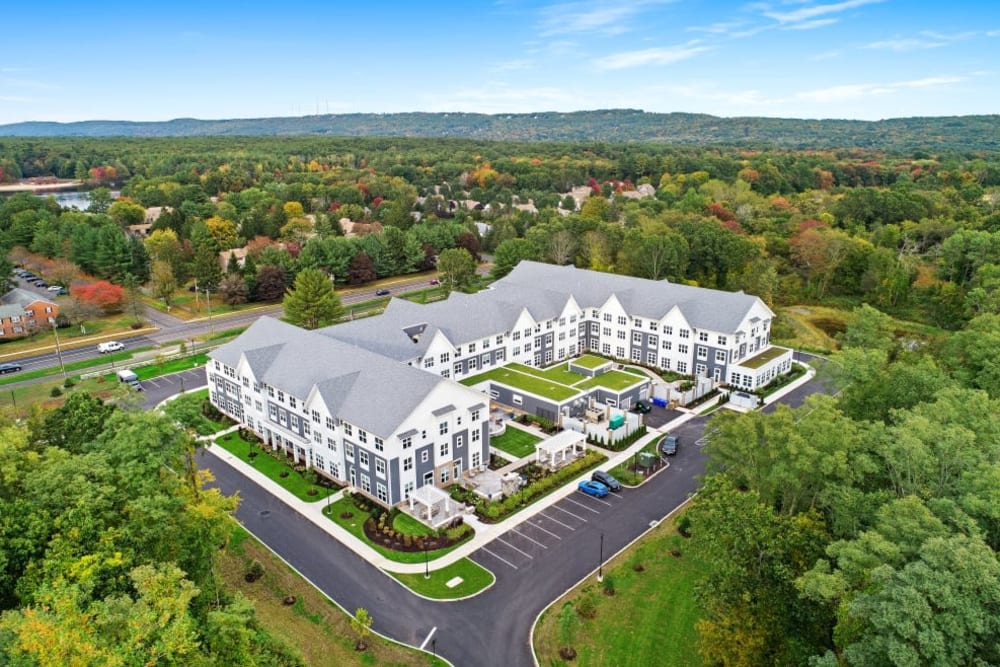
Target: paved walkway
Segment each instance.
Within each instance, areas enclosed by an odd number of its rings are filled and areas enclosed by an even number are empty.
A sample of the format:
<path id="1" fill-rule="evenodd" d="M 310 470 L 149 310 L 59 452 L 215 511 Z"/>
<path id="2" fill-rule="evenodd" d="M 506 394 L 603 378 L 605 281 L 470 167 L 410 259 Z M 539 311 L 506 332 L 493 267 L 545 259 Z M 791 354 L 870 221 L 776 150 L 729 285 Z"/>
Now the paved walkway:
<path id="1" fill-rule="evenodd" d="M 390 572 L 403 573 L 422 573 L 425 567 L 424 563 L 402 563 L 390 560 L 323 514 L 324 507 L 344 496 L 344 490 L 340 491 L 323 500 L 308 502 L 299 499 L 251 465 L 246 463 L 220 446 L 211 443 L 217 436 L 237 430 L 237 425 L 211 436 L 202 436 L 198 438 L 214 454 L 343 544 L 358 555 L 377 567 Z M 448 553 L 430 562 L 430 570 L 438 570 L 468 556 L 500 535 L 530 519 L 537 513 L 553 505 L 576 490 L 579 481 L 588 477 L 590 473 L 585 473 L 503 521 L 493 524 L 484 523 L 473 514 L 464 514 L 464 521 L 475 529 L 474 537 Z M 673 420 L 659 429 L 653 429 L 622 452 L 609 452 L 609 459 L 603 467 L 607 470 L 627 461 L 647 444 L 661 435 L 698 416 L 693 410 Z M 812 379 L 816 371 L 810 367 L 808 373 L 768 397 L 764 403 L 770 404 Z M 531 455 L 522 460 L 532 459 Z"/>

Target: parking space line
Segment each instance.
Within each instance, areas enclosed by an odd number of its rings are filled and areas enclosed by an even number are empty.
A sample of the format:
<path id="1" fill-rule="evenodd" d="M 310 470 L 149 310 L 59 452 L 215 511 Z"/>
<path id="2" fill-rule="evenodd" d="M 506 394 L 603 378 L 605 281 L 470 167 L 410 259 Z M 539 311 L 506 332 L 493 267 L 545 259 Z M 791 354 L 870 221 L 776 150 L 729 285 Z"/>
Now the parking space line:
<path id="1" fill-rule="evenodd" d="M 539 515 L 564 527 L 574 532 L 575 528 L 558 520 L 554 518 L 549 516 L 543 512 L 539 512 Z"/>
<path id="2" fill-rule="evenodd" d="M 552 505 L 551 507 L 567 514 L 584 522 L 588 522 L 585 518 L 568 511 L 562 508 L 557 505 Z"/>
<path id="3" fill-rule="evenodd" d="M 546 545 L 523 533 L 516 529 L 517 528 L 512 528 L 511 531 L 532 542 L 544 549 L 549 549 Z"/>
<path id="4" fill-rule="evenodd" d="M 518 570 L 518 567 L 512 563 L 491 551 L 485 547 L 480 547 L 480 550 L 492 556 L 497 559 L 516 570 Z"/>
<path id="5" fill-rule="evenodd" d="M 497 537 L 495 540 L 501 542 L 511 548 L 520 553 L 528 558 L 533 560 L 533 556 L 515 546 L 501 537 Z"/>
<path id="6" fill-rule="evenodd" d="M 610 493 L 603 499 L 592 496 L 588 496 L 589 500 L 597 502 L 605 505 L 612 508 L 612 504 L 606 499 L 614 496 Z"/>
<path id="7" fill-rule="evenodd" d="M 577 501 L 572 498 L 567 497 L 566 500 L 578 506 L 591 512 L 596 514 L 600 514 L 600 512 Z"/>
<path id="8" fill-rule="evenodd" d="M 528 524 L 559 540 L 563 539 L 560 536 L 544 528 L 536 523 L 530 523 Z"/>

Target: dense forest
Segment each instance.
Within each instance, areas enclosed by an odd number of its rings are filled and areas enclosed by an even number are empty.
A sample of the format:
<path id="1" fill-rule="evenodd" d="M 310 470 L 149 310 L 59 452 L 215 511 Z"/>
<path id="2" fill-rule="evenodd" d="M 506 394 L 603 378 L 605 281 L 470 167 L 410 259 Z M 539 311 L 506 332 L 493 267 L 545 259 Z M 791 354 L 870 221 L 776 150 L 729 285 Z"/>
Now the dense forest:
<path id="1" fill-rule="evenodd" d="M 468 138 L 503 141 L 554 141 L 655 142 L 672 144 L 766 146 L 798 149 L 817 148 L 860 148 L 890 150 L 976 150 L 1000 148 L 1000 116 L 923 117 L 865 121 L 827 119 L 815 120 L 750 117 L 723 118 L 704 114 L 678 113 L 650 113 L 626 108 L 565 113 L 553 112 L 491 115 L 468 113 L 329 114 L 294 117 L 214 120 L 178 119 L 163 122 L 89 121 L 68 123 L 34 122 L 0 125 L 0 136 L 43 137 L 157 137 L 284 135 L 381 136 L 440 138 Z"/>
<path id="2" fill-rule="evenodd" d="M 320 270 L 341 285 L 434 269 L 457 252 L 492 256 L 494 276 L 502 276 L 523 258 L 757 294 L 777 310 L 818 303 L 854 313 L 830 364 L 844 392 L 814 400 L 802 409 L 715 418 L 709 444 L 710 472 L 689 519 L 692 542 L 711 566 L 700 590 L 702 650 L 708 665 L 1000 665 L 996 639 L 1000 634 L 1000 495 L 1000 153 L 985 150 L 687 147 L 657 143 L 496 142 L 465 139 L 306 137 L 202 137 L 177 139 L 0 139 L 0 181 L 47 176 L 76 179 L 92 193 L 89 211 L 64 210 L 51 198 L 19 194 L 0 200 L 0 246 L 13 264 L 38 255 L 52 258 L 70 275 L 83 271 L 165 300 L 193 278 L 229 303 L 278 299 L 305 269 Z M 186 445 L 153 418 L 86 405 L 5 430 L 0 444 L 0 603 L 7 610 L 0 628 L 0 647 L 43 647 L 46 614 L 64 613 L 70 639 L 84 613 L 100 619 L 108 642 L 130 638 L 118 621 L 128 608 L 155 609 L 148 590 L 168 591 L 179 620 L 175 636 L 198 639 L 200 660 L 238 648 L 280 665 L 287 654 L 256 633 L 229 635 L 240 601 L 216 599 L 209 552 L 221 539 L 213 519 L 227 508 L 187 473 Z M 159 503 L 198 507 L 210 501 L 212 523 L 180 511 L 173 541 L 139 534 L 142 519 L 164 515 Z M 67 442 L 49 419 L 78 422 L 80 441 Z M 245 247 L 247 261 L 219 264 L 219 251 Z M 153 207 L 158 214 L 145 238 L 131 233 Z M 790 323 L 779 313 L 773 336 L 791 339 Z M 900 332 L 900 319 L 920 323 L 927 335 Z M 124 475 L 133 464 L 149 474 Z"/>

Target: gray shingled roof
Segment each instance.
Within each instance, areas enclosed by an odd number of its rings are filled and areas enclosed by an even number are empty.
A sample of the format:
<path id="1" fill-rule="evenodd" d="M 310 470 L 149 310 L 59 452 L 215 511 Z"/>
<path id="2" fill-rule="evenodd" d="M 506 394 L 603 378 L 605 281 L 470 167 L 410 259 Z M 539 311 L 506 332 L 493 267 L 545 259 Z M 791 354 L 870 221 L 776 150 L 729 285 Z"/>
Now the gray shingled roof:
<path id="1" fill-rule="evenodd" d="M 26 306 L 35 301 L 41 301 L 52 305 L 56 305 L 54 302 L 34 292 L 20 288 L 15 288 L 0 297 L 0 303 L 7 305 L 15 305 Z"/>
<path id="2" fill-rule="evenodd" d="M 25 311 L 22 306 L 16 304 L 12 305 L 0 305 L 0 318 L 6 318 L 19 317 L 24 315 Z"/>
<path id="3" fill-rule="evenodd" d="M 447 380 L 314 331 L 307 331 L 272 318 L 262 316 L 237 339 L 213 351 L 210 357 L 235 368 L 244 354 L 257 380 L 304 400 L 315 385 L 332 413 L 377 435 L 388 437 L 398 426 L 437 385 Z"/>
<path id="4" fill-rule="evenodd" d="M 734 331 L 750 309 L 760 299 L 742 292 L 729 292 L 619 275 L 579 269 L 572 266 L 558 266 L 522 260 L 509 275 L 493 284 L 496 290 L 515 291 L 525 294 L 525 300 L 539 302 L 542 298 L 533 294 L 539 292 L 551 292 L 573 295 L 579 305 L 584 308 L 601 307 L 614 293 L 631 316 L 660 319 L 676 305 L 695 328 L 723 332 Z"/>

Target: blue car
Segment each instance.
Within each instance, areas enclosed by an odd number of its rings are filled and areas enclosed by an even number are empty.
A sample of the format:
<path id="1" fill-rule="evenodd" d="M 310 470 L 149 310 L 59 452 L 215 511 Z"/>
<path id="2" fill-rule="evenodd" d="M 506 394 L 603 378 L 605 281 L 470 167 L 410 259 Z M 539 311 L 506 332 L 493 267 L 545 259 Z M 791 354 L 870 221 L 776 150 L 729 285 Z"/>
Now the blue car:
<path id="1" fill-rule="evenodd" d="M 578 489 L 584 493 L 595 497 L 602 498 L 608 495 L 609 491 L 608 487 L 601 483 L 593 480 L 584 480 L 579 483 Z"/>

